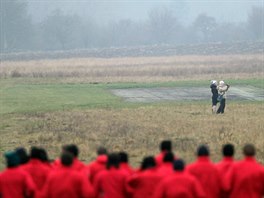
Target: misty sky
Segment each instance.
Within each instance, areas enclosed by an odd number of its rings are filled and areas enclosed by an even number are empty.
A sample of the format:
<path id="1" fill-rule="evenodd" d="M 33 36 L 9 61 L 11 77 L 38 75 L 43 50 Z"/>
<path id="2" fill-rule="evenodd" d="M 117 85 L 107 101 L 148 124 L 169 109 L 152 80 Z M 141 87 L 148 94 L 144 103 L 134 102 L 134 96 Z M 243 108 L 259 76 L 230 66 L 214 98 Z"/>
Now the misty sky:
<path id="1" fill-rule="evenodd" d="M 198 14 L 205 13 L 216 18 L 217 22 L 242 22 L 246 21 L 248 13 L 249 13 L 252 6 L 264 6 L 264 0 L 187 0 L 176 0 L 172 1 L 158 0 L 110 0 L 106 1 L 98 0 L 81 0 L 83 1 L 75 0 L 29 0 L 28 2 L 30 15 L 34 17 L 34 21 L 40 21 L 52 11 L 59 8 L 66 13 L 77 14 L 83 17 L 88 17 L 100 23 L 107 23 L 110 21 L 114 21 L 122 19 L 130 19 L 138 21 L 143 21 L 147 19 L 150 11 L 155 8 L 164 7 L 171 9 L 182 22 L 189 24 L 193 21 Z"/>

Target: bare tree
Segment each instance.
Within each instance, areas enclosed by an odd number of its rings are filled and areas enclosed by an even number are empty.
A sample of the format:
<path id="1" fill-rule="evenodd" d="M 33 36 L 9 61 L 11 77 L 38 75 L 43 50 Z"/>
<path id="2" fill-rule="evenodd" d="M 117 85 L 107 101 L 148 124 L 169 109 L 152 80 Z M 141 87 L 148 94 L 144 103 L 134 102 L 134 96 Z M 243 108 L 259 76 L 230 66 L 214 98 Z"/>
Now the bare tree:
<path id="1" fill-rule="evenodd" d="M 251 38 L 254 40 L 264 39 L 264 8 L 262 7 L 252 7 L 251 12 L 248 16 L 248 22 L 247 20 L 248 26 L 248 28 L 251 35 Z"/>

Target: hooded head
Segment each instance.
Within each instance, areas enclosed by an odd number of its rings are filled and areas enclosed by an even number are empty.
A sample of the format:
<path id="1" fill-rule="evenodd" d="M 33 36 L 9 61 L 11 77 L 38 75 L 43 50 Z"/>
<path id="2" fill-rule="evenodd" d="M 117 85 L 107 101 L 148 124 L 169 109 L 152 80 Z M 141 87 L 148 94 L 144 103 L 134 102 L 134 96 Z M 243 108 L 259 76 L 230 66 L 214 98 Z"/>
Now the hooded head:
<path id="1" fill-rule="evenodd" d="M 183 160 L 182 159 L 178 159 L 174 161 L 173 164 L 173 169 L 176 171 L 183 171 L 185 167 L 185 164 Z"/>
<path id="2" fill-rule="evenodd" d="M 219 83 L 220 86 L 224 86 L 225 84 L 225 83 L 222 79 Z"/>
<path id="3" fill-rule="evenodd" d="M 217 81 L 215 80 L 211 80 L 211 85 L 217 85 Z"/>
<path id="4" fill-rule="evenodd" d="M 145 157 L 142 162 L 141 165 L 141 170 L 144 170 L 155 167 L 156 165 L 156 164 L 155 160 L 153 156 L 147 156 L 149 157 Z"/>
<path id="5" fill-rule="evenodd" d="M 6 159 L 7 167 L 10 168 L 18 166 L 20 163 L 20 159 L 18 155 L 15 151 L 10 151 L 12 152 L 6 152 L 4 155 Z"/>
<path id="6" fill-rule="evenodd" d="M 198 147 L 197 152 L 197 156 L 200 157 L 205 156 L 209 156 L 210 155 L 208 147 L 206 145 L 202 145 Z"/>
<path id="7" fill-rule="evenodd" d="M 120 159 L 118 154 L 114 153 L 112 153 L 108 155 L 107 168 L 108 169 L 110 169 L 112 167 L 119 168 Z"/>
<path id="8" fill-rule="evenodd" d="M 172 144 L 170 140 L 165 140 L 161 142 L 160 146 L 160 150 L 163 151 L 170 152 L 172 148 Z"/>

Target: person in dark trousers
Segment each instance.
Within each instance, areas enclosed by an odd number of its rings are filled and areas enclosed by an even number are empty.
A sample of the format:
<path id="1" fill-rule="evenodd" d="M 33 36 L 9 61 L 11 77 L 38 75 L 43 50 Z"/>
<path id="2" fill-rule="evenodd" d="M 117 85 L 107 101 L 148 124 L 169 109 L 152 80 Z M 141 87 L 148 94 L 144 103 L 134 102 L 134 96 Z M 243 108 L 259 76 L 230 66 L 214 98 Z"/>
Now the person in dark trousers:
<path id="1" fill-rule="evenodd" d="M 217 82 L 216 80 L 212 80 L 211 82 L 210 89 L 211 87 L 212 99 L 212 113 L 215 114 L 216 112 L 217 105 L 218 101 L 217 98 L 218 100 L 218 95 Z"/>
<path id="2" fill-rule="evenodd" d="M 226 98 L 226 93 L 228 90 L 230 86 L 231 85 L 226 84 L 224 81 L 220 81 L 219 84 L 218 88 L 217 86 L 218 92 L 218 100 L 220 103 L 220 105 L 217 111 L 217 114 L 223 114 L 225 110 Z"/>

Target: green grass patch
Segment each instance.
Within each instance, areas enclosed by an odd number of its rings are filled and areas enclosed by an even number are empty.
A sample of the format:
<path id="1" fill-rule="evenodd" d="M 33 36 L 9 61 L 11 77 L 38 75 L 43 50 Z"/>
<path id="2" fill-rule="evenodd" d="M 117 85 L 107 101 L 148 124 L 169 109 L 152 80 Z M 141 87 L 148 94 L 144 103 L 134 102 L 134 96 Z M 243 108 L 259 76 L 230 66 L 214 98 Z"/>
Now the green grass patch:
<path id="1" fill-rule="evenodd" d="M 147 105 L 149 104 L 131 103 L 125 102 L 120 98 L 111 94 L 109 90 L 114 89 L 141 88 L 168 87 L 199 87 L 204 86 L 209 87 L 209 82 L 204 80 L 198 81 L 180 81 L 170 82 L 148 83 L 104 83 L 94 84 L 60 83 L 53 81 L 51 83 L 27 82 L 29 83 L 24 82 L 20 79 L 2 79 L 0 82 L 0 114 L 13 113 L 38 112 L 54 111 L 61 110 L 78 109 L 101 108 L 135 107 L 142 105 Z M 255 87 L 264 88 L 262 79 L 251 79 L 247 80 L 225 80 L 232 85 L 236 85 L 255 86 Z M 163 102 L 159 104 L 171 104 L 176 102 Z"/>

